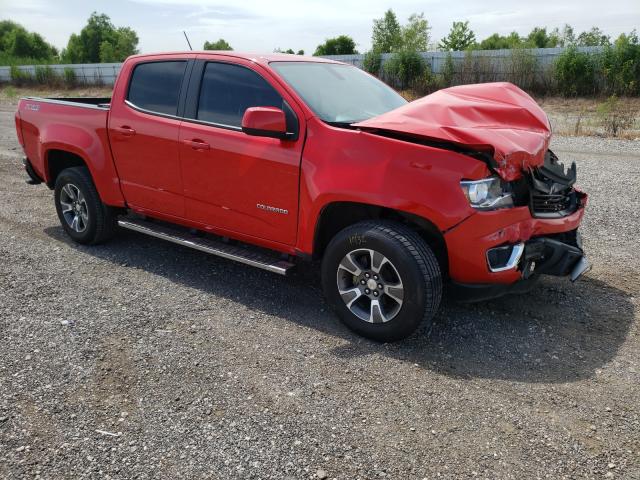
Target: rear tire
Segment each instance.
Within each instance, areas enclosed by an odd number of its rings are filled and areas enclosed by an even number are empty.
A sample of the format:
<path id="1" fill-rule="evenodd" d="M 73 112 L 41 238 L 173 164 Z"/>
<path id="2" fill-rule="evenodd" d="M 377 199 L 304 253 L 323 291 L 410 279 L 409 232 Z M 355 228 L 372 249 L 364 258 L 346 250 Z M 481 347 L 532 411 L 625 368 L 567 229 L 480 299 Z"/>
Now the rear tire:
<path id="1" fill-rule="evenodd" d="M 402 224 L 384 221 L 364 221 L 346 228 L 332 239 L 325 252 L 322 264 L 322 284 L 328 303 L 345 325 L 355 332 L 370 339 L 382 342 L 391 342 L 405 338 L 415 331 L 421 322 L 427 322 L 430 327 L 439 306 L 442 294 L 442 278 L 438 262 L 433 252 L 423 239 L 414 231 Z"/>
<path id="2" fill-rule="evenodd" d="M 62 170 L 56 179 L 54 193 L 54 199 L 56 210 L 62 226 L 67 234 L 76 242 L 82 244 L 97 244 L 109 240 L 115 233 L 117 228 L 116 221 L 116 209 L 106 205 L 102 202 L 96 189 L 89 171 L 86 167 L 73 167 Z"/>

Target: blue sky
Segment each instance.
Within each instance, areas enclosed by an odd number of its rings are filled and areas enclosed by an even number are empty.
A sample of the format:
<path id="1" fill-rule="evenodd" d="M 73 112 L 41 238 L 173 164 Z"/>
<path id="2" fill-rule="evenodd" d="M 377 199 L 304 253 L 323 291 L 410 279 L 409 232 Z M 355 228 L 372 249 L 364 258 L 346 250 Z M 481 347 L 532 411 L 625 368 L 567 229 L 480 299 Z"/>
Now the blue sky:
<path id="1" fill-rule="evenodd" d="M 402 22 L 413 12 L 424 12 L 432 27 L 432 38 L 436 41 L 446 34 L 454 20 L 468 20 L 477 37 L 482 38 L 494 32 L 506 33 L 515 30 L 524 35 L 535 26 L 561 27 L 568 22 L 578 32 L 596 25 L 612 36 L 640 27 L 640 0 L 564 0 L 517 1 L 513 0 L 457 0 L 452 2 L 367 0 L 361 1 L 335 0 L 284 0 L 229 2 L 202 0 L 113 0 L 109 1 L 53 0 L 0 0 L 0 18 L 13 20 L 23 24 L 28 29 L 38 31 L 50 42 L 60 48 L 65 46 L 70 33 L 79 31 L 93 10 L 108 14 L 116 26 L 130 26 L 138 32 L 141 52 L 181 50 L 187 47 L 181 30 L 186 30 L 195 48 L 201 48 L 204 41 L 225 38 L 237 51 L 270 52 L 277 48 L 303 49 L 309 54 L 326 38 L 347 33 L 354 38 L 360 51 L 366 51 L 370 45 L 372 20 L 381 16 L 387 8 L 392 7 Z"/>

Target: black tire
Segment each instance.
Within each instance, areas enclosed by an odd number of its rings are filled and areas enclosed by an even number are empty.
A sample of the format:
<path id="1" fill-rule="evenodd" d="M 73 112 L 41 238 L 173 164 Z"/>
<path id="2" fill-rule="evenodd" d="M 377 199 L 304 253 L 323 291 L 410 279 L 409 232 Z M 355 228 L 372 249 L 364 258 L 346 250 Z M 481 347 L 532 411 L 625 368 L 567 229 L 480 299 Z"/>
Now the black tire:
<path id="1" fill-rule="evenodd" d="M 367 338 L 382 342 L 391 342 L 405 338 L 413 333 L 421 322 L 427 322 L 429 328 L 438 309 L 442 294 L 442 277 L 437 259 L 427 243 L 414 231 L 402 224 L 386 221 L 364 221 L 348 227 L 338 233 L 327 246 L 322 263 L 322 282 L 325 296 L 330 306 L 346 326 L 355 332 Z M 363 289 L 360 285 L 365 279 L 367 268 L 362 268 L 362 273 L 358 275 L 347 274 L 340 265 L 349 253 L 366 261 L 366 254 L 361 253 L 362 250 L 371 250 L 387 259 L 403 285 L 403 298 L 399 307 L 387 299 L 387 304 L 392 305 L 391 312 L 395 309 L 396 314 L 386 316 L 374 315 L 374 309 L 371 305 L 372 297 L 354 297 L 363 305 L 362 309 L 354 302 L 355 309 L 350 309 L 346 303 L 351 297 L 344 300 L 340 293 L 338 284 L 343 281 L 353 281 L 354 288 Z M 367 300 L 371 315 L 368 321 L 361 318 L 354 310 L 366 313 Z M 383 301 L 382 295 L 376 298 L 381 305 Z M 343 292 L 352 287 L 343 287 Z M 370 262 L 374 262 L 373 253 Z"/>
<path id="2" fill-rule="evenodd" d="M 89 171 L 86 167 L 71 167 L 62 171 L 56 179 L 54 193 L 54 200 L 58 216 L 62 226 L 68 235 L 76 242 L 82 244 L 97 244 L 107 241 L 115 234 L 117 226 L 116 221 L 116 209 L 106 205 L 102 202 L 96 189 Z M 63 212 L 62 200 L 69 206 L 69 200 L 73 200 L 67 193 L 70 189 L 73 193 L 79 191 L 83 202 L 71 202 L 83 213 L 81 221 L 84 227 L 80 232 L 69 223 L 68 219 L 69 211 L 66 218 Z"/>

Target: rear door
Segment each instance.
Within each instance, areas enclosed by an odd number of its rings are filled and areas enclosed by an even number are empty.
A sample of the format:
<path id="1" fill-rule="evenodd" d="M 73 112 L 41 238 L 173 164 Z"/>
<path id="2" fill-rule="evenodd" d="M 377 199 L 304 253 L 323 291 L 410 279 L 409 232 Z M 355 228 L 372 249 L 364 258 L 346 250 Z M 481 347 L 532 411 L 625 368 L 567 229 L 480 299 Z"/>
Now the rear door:
<path id="1" fill-rule="evenodd" d="M 192 66 L 194 55 L 183 55 L 178 57 L 160 56 L 134 64 L 121 73 L 121 78 L 129 80 L 125 88 L 116 88 L 120 95 L 113 99 L 109 117 L 109 138 L 122 189 L 128 205 L 140 211 L 154 212 L 175 217 L 184 217 L 184 203 L 179 158 L 178 143 L 181 110 L 184 104 L 188 74 Z"/>
<path id="2" fill-rule="evenodd" d="M 189 220 L 227 231 L 289 245 L 296 243 L 299 171 L 304 137 L 303 115 L 288 94 L 261 69 L 251 62 L 243 60 L 206 56 L 194 66 L 183 123 L 180 132 L 180 154 L 185 197 L 185 213 Z M 287 115 L 287 127 L 293 138 L 285 140 L 247 135 L 241 131 L 241 120 L 246 109 L 255 106 L 275 106 L 284 110 Z"/>

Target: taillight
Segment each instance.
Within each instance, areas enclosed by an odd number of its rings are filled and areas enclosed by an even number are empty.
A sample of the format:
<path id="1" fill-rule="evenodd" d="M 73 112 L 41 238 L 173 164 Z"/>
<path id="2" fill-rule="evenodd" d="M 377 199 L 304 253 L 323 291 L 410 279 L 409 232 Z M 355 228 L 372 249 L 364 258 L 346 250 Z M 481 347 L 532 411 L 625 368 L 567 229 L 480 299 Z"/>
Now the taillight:
<path id="1" fill-rule="evenodd" d="M 22 132 L 21 120 L 20 116 L 18 110 L 15 114 L 15 122 L 17 137 L 20 144 L 20 145 L 24 147 L 24 142 Z"/>

